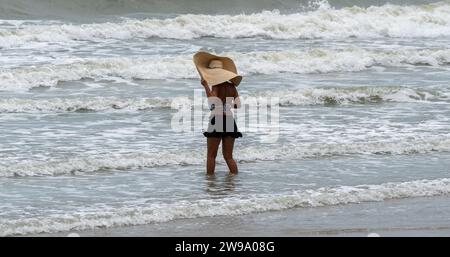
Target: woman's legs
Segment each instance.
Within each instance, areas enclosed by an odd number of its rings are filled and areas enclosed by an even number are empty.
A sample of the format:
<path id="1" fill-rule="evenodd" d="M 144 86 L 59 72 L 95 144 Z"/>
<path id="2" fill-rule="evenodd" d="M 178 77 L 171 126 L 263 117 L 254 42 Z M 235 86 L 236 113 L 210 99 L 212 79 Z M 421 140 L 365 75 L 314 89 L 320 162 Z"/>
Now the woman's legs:
<path id="1" fill-rule="evenodd" d="M 238 173 L 238 168 L 236 163 L 234 159 L 233 158 L 233 151 L 235 139 L 234 137 L 227 136 L 229 137 L 224 137 L 222 143 L 222 150 L 223 156 L 228 166 L 231 173 L 236 174 Z"/>
<path id="2" fill-rule="evenodd" d="M 209 137 L 207 139 L 207 174 L 214 174 L 215 167 L 216 161 L 215 161 L 217 154 L 219 145 L 221 141 L 221 138 Z"/>

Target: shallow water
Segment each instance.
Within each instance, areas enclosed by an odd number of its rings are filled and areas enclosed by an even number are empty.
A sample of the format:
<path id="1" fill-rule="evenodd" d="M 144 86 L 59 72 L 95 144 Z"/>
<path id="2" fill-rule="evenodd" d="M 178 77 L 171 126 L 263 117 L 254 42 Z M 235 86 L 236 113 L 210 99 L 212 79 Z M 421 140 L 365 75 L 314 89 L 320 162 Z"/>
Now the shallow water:
<path id="1" fill-rule="evenodd" d="M 444 195 L 450 192 L 448 177 L 450 157 L 450 47 L 450 3 L 444 1 L 435 4 L 386 5 L 362 4 L 358 7 L 323 2 L 303 11 L 260 11 L 239 15 L 235 13 L 205 14 L 148 13 L 104 16 L 101 20 L 28 19 L 0 21 L 0 193 L 0 236 L 147 224 L 181 219 L 222 215 L 229 216 L 295 208 L 304 208 L 415 197 Z M 228 176 L 224 162 L 220 159 L 216 177 L 204 176 L 205 141 L 198 126 L 188 134 L 171 130 L 171 118 L 178 111 L 170 106 L 175 101 L 191 101 L 194 97 L 194 89 L 201 89 L 191 57 L 199 49 L 233 57 L 244 79 L 238 90 L 243 98 L 273 96 L 279 97 L 279 134 L 276 141 L 265 141 L 270 132 L 267 126 L 255 132 L 244 132 L 244 137 L 237 141 L 235 154 L 240 170 L 239 176 Z M 244 130 L 246 121 L 238 119 L 238 126 Z"/>

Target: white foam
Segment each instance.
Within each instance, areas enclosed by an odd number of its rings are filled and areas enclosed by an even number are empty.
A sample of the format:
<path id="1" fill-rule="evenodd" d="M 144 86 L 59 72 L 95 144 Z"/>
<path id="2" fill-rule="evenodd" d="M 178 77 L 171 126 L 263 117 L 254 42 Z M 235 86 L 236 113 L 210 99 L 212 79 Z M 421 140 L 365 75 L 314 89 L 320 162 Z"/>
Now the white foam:
<path id="1" fill-rule="evenodd" d="M 89 98 L 62 98 L 40 99 L 10 98 L 0 99 L 0 113 L 17 113 L 58 112 L 71 112 L 94 111 L 98 112 L 102 111 L 117 110 L 126 110 L 135 111 L 146 110 L 156 108 L 170 108 L 172 101 L 182 101 L 182 98 L 162 98 L 158 97 L 152 98 L 124 98 L 126 99 L 115 97 L 93 97 Z"/>
<path id="2" fill-rule="evenodd" d="M 106 154 L 74 157 L 65 159 L 45 161 L 29 160 L 16 163 L 0 164 L 0 177 L 23 176 L 46 176 L 108 171 L 113 170 L 134 170 L 146 167 L 155 167 L 173 165 L 195 165 L 204 164 L 204 150 L 185 149 L 177 151 L 162 150 L 156 153 L 151 153 L 147 151 L 137 151 L 120 154 Z M 248 162 L 274 160 L 287 160 L 351 154 L 407 154 L 437 152 L 450 152 L 450 137 L 442 137 L 424 138 L 420 139 L 400 138 L 393 140 L 359 142 L 337 143 L 306 143 L 298 145 L 284 145 L 271 147 L 249 146 L 235 150 L 235 155 L 237 160 L 241 162 Z"/>
<path id="3" fill-rule="evenodd" d="M 203 163 L 203 154 L 198 151 L 172 152 L 162 151 L 155 153 L 150 153 L 146 151 L 135 151 L 134 153 L 124 154 L 93 155 L 86 157 L 78 157 L 61 160 L 41 161 L 24 161 L 11 165 L 0 166 L 0 176 L 35 176 L 68 174 L 80 172 L 97 172 L 107 170 L 120 170 L 139 169 L 145 167 L 154 167 L 170 165 L 191 165 Z"/>
<path id="4" fill-rule="evenodd" d="M 364 87 L 333 87 L 321 88 L 307 87 L 295 90 L 262 91 L 253 93 L 248 95 L 242 94 L 243 103 L 245 104 L 246 97 L 254 97 L 258 98 L 271 97 L 278 97 L 280 106 L 330 105 L 341 105 L 392 102 L 440 103 L 450 103 L 450 98 L 448 93 L 437 89 L 433 90 L 424 90 L 412 88 L 396 86 L 366 86 Z M 164 108 L 171 108 L 172 102 L 176 102 L 179 105 L 192 105 L 197 104 L 201 105 L 204 103 L 194 103 L 191 97 L 181 97 L 130 98 L 106 97 L 64 98 L 29 99 L 27 98 L 8 98 L 0 99 L 0 113 L 47 113 L 70 112 L 81 112 L 85 111 L 98 112 L 123 111 L 132 112 Z"/>
<path id="5" fill-rule="evenodd" d="M 111 208 L 105 207 L 100 209 L 88 208 L 73 213 L 53 214 L 44 217 L 24 218 L 16 221 L 6 220 L 0 220 L 0 236 L 46 233 L 113 227 L 131 225 L 141 225 L 178 219 L 220 216 L 231 216 L 296 208 L 305 208 L 340 205 L 367 202 L 378 202 L 392 199 L 446 195 L 450 193 L 450 178 L 431 180 L 420 180 L 404 182 L 387 183 L 376 185 L 342 186 L 336 187 L 326 187 L 315 189 L 298 191 L 282 194 L 257 194 L 238 197 L 230 197 L 221 199 L 184 201 L 166 204 L 150 204 L 142 206 L 133 206 L 117 208 Z"/>
<path id="6" fill-rule="evenodd" d="M 60 64 L 44 65 L 0 70 L 0 78 L 3 82 L 0 86 L 0 90 L 22 91 L 41 86 L 52 87 L 63 81 L 76 81 L 85 78 L 91 78 L 95 80 L 111 80 L 115 81 L 122 79 L 130 80 L 133 79 L 154 79 L 177 78 L 186 78 L 195 76 L 192 69 L 192 61 L 186 57 L 182 57 L 164 58 L 154 59 L 115 58 L 97 59 L 99 58 L 69 60 Z"/>
<path id="7" fill-rule="evenodd" d="M 232 57 L 238 65 L 240 73 L 244 75 L 259 74 L 297 73 L 305 74 L 310 73 L 345 72 L 363 71 L 375 66 L 400 67 L 415 65 L 428 65 L 433 66 L 446 65 L 450 64 L 450 49 L 440 49 L 418 50 L 411 49 L 375 50 L 356 48 L 332 49 L 312 48 L 301 51 L 264 51 L 245 53 L 228 52 L 219 54 Z M 49 64 L 37 66 L 5 69 L 0 69 L 0 90 L 23 91 L 34 87 L 45 86 L 50 87 L 64 81 L 75 81 L 85 78 L 97 80 L 115 80 L 119 78 L 126 81 L 130 81 L 134 79 L 191 79 L 199 77 L 193 64 L 191 54 L 169 57 L 157 57 L 149 59 L 141 58 L 94 58 L 66 60 L 58 64 Z"/>
<path id="8" fill-rule="evenodd" d="M 281 107 L 282 106 L 324 105 L 337 105 L 360 104 L 370 103 L 391 102 L 405 102 L 428 103 L 447 103 L 450 99 L 444 91 L 436 90 L 424 90 L 406 87 L 386 86 L 366 86 L 364 87 L 348 87 L 304 88 L 295 90 L 269 91 L 255 94 L 258 96 L 265 97 L 279 97 Z"/>
<path id="9" fill-rule="evenodd" d="M 128 39 L 158 37 L 160 38 L 191 39 L 203 37 L 233 38 L 252 37 L 261 37 L 281 39 L 306 38 L 340 38 L 355 37 L 362 38 L 385 37 L 434 37 L 450 35 L 450 29 L 448 16 L 450 12 L 450 4 L 446 1 L 432 4 L 403 6 L 388 4 L 381 6 L 373 6 L 366 8 L 356 6 L 339 9 L 334 9 L 325 5 L 313 11 L 290 14 L 282 14 L 276 10 L 251 14 L 229 15 L 200 15 L 188 14 L 166 19 L 151 19 L 139 20 L 131 19 L 117 23 L 110 22 L 104 23 L 75 25 L 71 24 L 58 25 L 26 26 L 21 26 L 17 29 L 0 29 L 0 46 L 9 47 L 27 44 L 34 41 L 43 42 L 73 42 L 81 40 L 100 41 L 107 39 Z"/>

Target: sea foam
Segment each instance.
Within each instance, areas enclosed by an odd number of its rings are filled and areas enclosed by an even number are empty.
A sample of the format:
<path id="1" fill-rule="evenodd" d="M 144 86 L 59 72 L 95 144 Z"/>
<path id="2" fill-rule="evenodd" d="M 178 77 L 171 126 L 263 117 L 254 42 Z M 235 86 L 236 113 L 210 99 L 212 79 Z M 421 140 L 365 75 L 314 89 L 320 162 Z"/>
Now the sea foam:
<path id="1" fill-rule="evenodd" d="M 185 14 L 173 18 L 159 19 L 155 18 L 142 20 L 130 19 L 120 22 L 112 22 L 76 25 L 75 24 L 22 26 L 12 29 L 0 29 L 0 46 L 7 47 L 27 45 L 30 41 L 61 43 L 73 41 L 102 41 L 106 39 L 121 39 L 152 38 L 193 39 L 202 37 L 235 38 L 261 37 L 275 39 L 298 39 L 325 38 L 330 39 L 354 37 L 360 38 L 393 37 L 437 37 L 450 35 L 450 29 L 448 16 L 450 12 L 450 4 L 446 1 L 425 5 L 412 5 L 408 6 L 387 4 L 380 6 L 372 6 L 367 8 L 355 6 L 335 9 L 325 5 L 313 11 L 284 14 L 276 10 L 250 14 L 228 15 Z"/>
<path id="2" fill-rule="evenodd" d="M 25 176 L 49 176 L 69 174 L 78 174 L 107 171 L 130 171 L 144 168 L 175 165 L 199 165 L 204 163 L 204 150 L 182 149 L 175 151 L 165 150 L 154 153 L 146 151 L 135 150 L 129 153 L 92 155 L 86 156 L 78 156 L 62 159 L 53 159 L 48 161 L 34 160 L 29 160 L 5 164 L 0 164 L 0 177 Z M 400 137 L 382 141 L 371 141 L 369 137 L 363 142 L 331 143 L 304 143 L 296 145 L 283 145 L 271 147 L 253 146 L 242 147 L 234 152 L 238 162 L 247 162 L 300 159 L 311 158 L 319 158 L 344 155 L 399 154 L 409 154 L 439 152 L 450 152 L 450 137 L 435 137 L 418 139 L 404 138 Z"/>
<path id="3" fill-rule="evenodd" d="M 423 66 L 446 67 L 450 62 L 450 49 L 407 49 L 375 50 L 354 47 L 341 49 L 308 48 L 304 50 L 266 51 L 259 51 L 246 53 L 228 52 L 219 54 L 229 56 L 238 64 L 239 72 L 244 75 L 265 74 L 294 73 L 302 74 L 340 72 L 352 72 L 368 70 L 373 67 L 400 67 Z M 69 59 L 57 64 L 45 64 L 37 66 L 4 69 L 0 69 L 0 90 L 15 91 L 24 91 L 41 86 L 50 87 L 58 85 L 58 83 L 68 81 L 76 81 L 89 78 L 97 81 L 122 79 L 129 82 L 135 79 L 190 79 L 199 78 L 193 64 L 191 55 L 179 55 L 151 58 L 103 58 Z"/>
<path id="4" fill-rule="evenodd" d="M 419 104 L 450 104 L 450 95 L 446 92 L 444 88 L 438 89 L 425 89 L 397 86 L 365 86 L 361 87 L 306 87 L 299 89 L 271 90 L 272 91 L 258 91 L 247 94 L 241 94 L 243 104 L 246 104 L 246 99 L 263 99 L 271 97 L 276 97 L 280 100 L 276 103 L 283 106 L 337 105 L 368 104 L 390 102 L 396 102 L 400 103 L 409 102 L 413 102 Z M 204 105 L 204 103 L 194 103 L 193 98 L 188 96 L 168 97 L 156 97 L 152 98 L 142 97 L 98 97 L 68 98 L 45 98 L 41 99 L 19 98 L 8 98 L 0 99 L 0 113 L 51 113 L 74 112 L 132 112 L 149 111 L 167 108 L 172 108 L 172 102 L 178 105 L 189 106 L 193 107 L 195 104 Z"/>
<path id="5" fill-rule="evenodd" d="M 19 235 L 41 233 L 49 233 L 100 228 L 106 228 L 130 225 L 142 225 L 179 219 L 220 216 L 232 216 L 297 208 L 307 208 L 361 203 L 366 202 L 379 202 L 394 199 L 446 195 L 450 193 L 450 178 L 429 180 L 419 180 L 403 182 L 394 182 L 372 185 L 325 187 L 315 189 L 295 191 L 281 194 L 253 194 L 245 196 L 208 200 L 186 200 L 172 203 L 162 204 L 151 203 L 142 206 L 90 208 L 82 209 L 76 212 L 60 214 L 56 213 L 46 217 L 24 218 L 17 221 L 5 220 L 0 220 L 0 236 Z"/>

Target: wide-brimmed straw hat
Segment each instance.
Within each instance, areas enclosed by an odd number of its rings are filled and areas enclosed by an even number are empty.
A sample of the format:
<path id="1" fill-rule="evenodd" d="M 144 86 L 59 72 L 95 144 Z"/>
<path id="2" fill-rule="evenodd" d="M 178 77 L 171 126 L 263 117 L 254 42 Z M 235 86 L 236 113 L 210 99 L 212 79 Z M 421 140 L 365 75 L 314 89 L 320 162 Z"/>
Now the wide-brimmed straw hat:
<path id="1" fill-rule="evenodd" d="M 242 75 L 238 75 L 236 66 L 231 58 L 214 55 L 206 52 L 199 52 L 194 55 L 193 60 L 196 67 L 200 75 L 201 79 L 205 80 L 209 86 L 214 86 L 222 83 L 227 81 L 231 81 L 235 86 L 238 86 L 242 79 Z"/>

